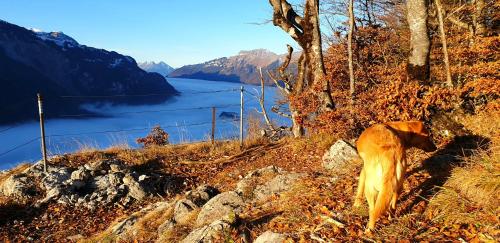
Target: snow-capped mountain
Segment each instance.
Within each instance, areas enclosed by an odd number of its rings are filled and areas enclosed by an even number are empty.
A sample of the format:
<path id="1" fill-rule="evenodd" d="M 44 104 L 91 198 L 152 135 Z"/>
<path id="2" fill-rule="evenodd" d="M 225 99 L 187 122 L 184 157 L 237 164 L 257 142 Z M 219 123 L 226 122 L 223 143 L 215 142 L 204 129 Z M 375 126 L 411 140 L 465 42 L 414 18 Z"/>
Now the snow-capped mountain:
<path id="1" fill-rule="evenodd" d="M 53 42 L 58 45 L 62 47 L 66 47 L 71 48 L 76 47 L 80 47 L 80 44 L 75 40 L 69 36 L 64 34 L 63 32 L 44 32 L 40 30 L 32 28 L 30 30 L 34 32 L 40 39 Z"/>
<path id="2" fill-rule="evenodd" d="M 39 91 L 46 97 L 47 106 L 52 108 L 48 115 L 56 115 L 64 111 L 71 110 L 78 112 L 82 101 L 60 100 L 59 96 L 110 96 L 136 94 L 162 93 L 166 95 L 129 99 L 102 99 L 101 101 L 120 103 L 137 103 L 142 104 L 163 102 L 168 98 L 177 94 L 176 90 L 167 82 L 164 76 L 156 73 L 149 73 L 139 68 L 135 60 L 131 57 L 112 51 L 85 46 L 61 32 L 45 32 L 34 29 L 30 30 L 4 21 L 0 21 L 0 86 L 0 107 L 8 107 L 12 102 L 25 104 L 0 116 L 0 123 L 5 122 L 17 121 L 33 118 L 37 108 L 25 100 L 32 100 Z"/>
<path id="3" fill-rule="evenodd" d="M 173 68 L 164 62 L 162 61 L 161 61 L 157 63 L 152 61 L 150 62 L 146 62 L 138 63 L 138 66 L 142 69 L 148 72 L 153 72 L 158 73 L 164 76 L 168 76 L 173 70 L 174 72 L 174 68 Z"/>

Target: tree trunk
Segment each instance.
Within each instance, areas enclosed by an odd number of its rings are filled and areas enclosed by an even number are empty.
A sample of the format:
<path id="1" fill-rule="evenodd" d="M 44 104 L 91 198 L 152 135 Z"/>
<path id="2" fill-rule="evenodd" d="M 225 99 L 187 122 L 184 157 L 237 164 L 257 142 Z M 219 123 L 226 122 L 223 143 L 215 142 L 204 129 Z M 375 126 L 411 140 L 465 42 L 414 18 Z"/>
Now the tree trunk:
<path id="1" fill-rule="evenodd" d="M 348 64 L 349 68 L 350 86 L 350 94 L 351 102 L 352 104 L 354 100 L 355 86 L 354 68 L 353 63 L 353 56 L 352 43 L 354 28 L 354 12 L 353 10 L 354 0 L 349 0 L 349 10 L 348 8 L 349 16 L 349 22 L 348 43 Z"/>
<path id="2" fill-rule="evenodd" d="M 303 17 L 299 16 L 293 9 L 291 5 L 285 0 L 269 0 L 274 11 L 273 16 L 273 24 L 279 27 L 289 34 L 301 47 L 303 52 L 303 58 L 298 66 L 298 78 L 297 83 L 310 87 L 316 87 L 320 89 L 316 93 L 321 103 L 320 110 L 332 110 L 334 106 L 330 91 L 330 86 L 326 76 L 326 71 L 324 66 L 323 59 L 321 36 L 319 20 L 319 0 L 306 0 Z M 302 91 L 304 87 L 295 87 L 296 91 Z"/>
<path id="3" fill-rule="evenodd" d="M 305 135 L 305 131 L 303 125 L 298 122 L 299 112 L 294 109 L 294 108 L 290 106 L 290 108 L 292 116 L 292 132 L 294 137 L 297 138 L 301 137 Z"/>
<path id="4" fill-rule="evenodd" d="M 447 45 L 446 34 L 444 27 L 443 15 L 443 11 L 442 6 L 440 0 L 435 0 L 437 11 L 438 16 L 440 33 L 443 52 L 444 58 L 446 77 L 448 87 L 453 87 L 453 82 L 452 82 L 449 60 Z"/>
<path id="5" fill-rule="evenodd" d="M 484 0 L 475 0 L 474 3 L 474 12 L 472 17 L 473 19 L 473 23 L 475 31 L 475 35 L 482 36 L 486 35 L 486 28 L 485 24 L 484 13 L 485 4 Z"/>
<path id="6" fill-rule="evenodd" d="M 430 48 L 430 43 L 427 25 L 427 15 L 428 17 L 426 0 L 407 0 L 407 19 L 410 30 L 410 53 L 407 70 L 409 80 L 428 81 L 430 74 L 429 60 Z"/>

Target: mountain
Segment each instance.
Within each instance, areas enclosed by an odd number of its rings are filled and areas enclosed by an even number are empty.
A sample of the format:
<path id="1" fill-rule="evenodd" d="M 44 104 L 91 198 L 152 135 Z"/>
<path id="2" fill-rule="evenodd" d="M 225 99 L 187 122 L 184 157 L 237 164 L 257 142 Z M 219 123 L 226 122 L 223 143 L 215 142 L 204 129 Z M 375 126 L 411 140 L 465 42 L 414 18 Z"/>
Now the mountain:
<path id="1" fill-rule="evenodd" d="M 162 75 L 155 73 L 149 73 L 139 68 L 136 62 L 133 58 L 111 51 L 81 45 L 77 41 L 61 32 L 42 32 L 38 30 L 31 30 L 0 20 L 0 86 L 0 123 L 37 118 L 36 103 L 36 93 L 41 92 L 45 98 L 45 104 L 47 116 L 56 116 L 63 113 L 83 112 L 78 108 L 82 102 L 101 101 L 132 104 L 157 103 L 164 101 L 178 92 L 170 85 Z M 59 96 L 108 96 L 108 98 L 90 99 L 64 99 Z M 137 95 L 150 93 L 161 93 L 166 95 L 156 96 L 143 96 L 123 97 L 123 95 Z"/>
<path id="2" fill-rule="evenodd" d="M 146 62 L 138 63 L 138 66 L 142 69 L 148 72 L 153 73 L 158 73 L 164 76 L 168 76 L 173 70 L 174 72 L 174 68 L 173 68 L 164 62 L 162 61 L 157 63 L 155 62 Z"/>
<path id="3" fill-rule="evenodd" d="M 198 79 L 218 81 L 239 82 L 244 83 L 255 84 L 260 83 L 258 67 L 262 67 L 263 71 L 276 69 L 283 60 L 285 55 L 279 55 L 264 49 L 256 49 L 258 50 L 245 51 L 241 51 L 237 56 L 219 58 L 204 63 L 184 66 L 176 70 L 169 74 L 169 77 L 182 78 Z"/>

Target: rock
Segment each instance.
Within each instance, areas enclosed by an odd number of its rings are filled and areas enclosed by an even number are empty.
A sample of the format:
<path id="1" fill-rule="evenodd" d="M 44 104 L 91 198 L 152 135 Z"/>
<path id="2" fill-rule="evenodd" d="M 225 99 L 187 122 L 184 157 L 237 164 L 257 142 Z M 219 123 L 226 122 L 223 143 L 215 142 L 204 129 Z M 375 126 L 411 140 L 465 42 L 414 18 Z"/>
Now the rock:
<path id="1" fill-rule="evenodd" d="M 71 176 L 70 170 L 68 168 L 62 167 L 55 167 L 51 166 L 46 175 L 46 176 L 42 177 L 42 184 L 46 191 L 48 191 L 56 187 L 61 187 Z"/>
<path id="2" fill-rule="evenodd" d="M 139 175 L 138 181 L 141 182 L 146 180 L 150 178 L 149 176 L 145 175 L 141 175 L 140 177 Z"/>
<path id="3" fill-rule="evenodd" d="M 230 224 L 222 220 L 218 220 L 213 222 L 209 225 L 197 229 L 192 231 L 188 236 L 181 241 L 181 243 L 206 243 L 219 242 L 223 242 L 224 236 L 225 234 L 229 233 L 230 228 Z"/>
<path id="4" fill-rule="evenodd" d="M 144 199 L 147 195 L 147 194 L 142 186 L 130 175 L 126 175 L 123 179 L 123 182 L 127 187 L 129 191 L 128 194 L 135 199 L 140 201 L 140 200 Z"/>
<path id="5" fill-rule="evenodd" d="M 259 201 L 264 200 L 270 196 L 290 190 L 296 181 L 303 176 L 303 174 L 286 172 L 282 169 L 275 166 L 270 166 L 265 168 L 259 169 L 249 173 L 241 180 L 238 183 L 235 191 L 242 195 L 245 200 L 250 201 Z"/>
<path id="6" fill-rule="evenodd" d="M 107 161 L 103 160 L 100 160 L 90 163 L 84 165 L 85 169 L 91 171 L 95 172 L 97 171 L 106 170 L 107 165 L 108 165 Z"/>
<path id="7" fill-rule="evenodd" d="M 323 167 L 329 170 L 339 168 L 343 166 L 351 161 L 355 160 L 360 159 L 355 148 L 347 142 L 342 140 L 338 140 L 335 144 L 331 146 L 329 150 L 325 153 L 322 159 L 323 161 Z"/>
<path id="8" fill-rule="evenodd" d="M 191 213 L 195 210 L 199 208 L 198 206 L 191 201 L 186 199 L 182 199 L 178 201 L 177 201 L 174 207 L 174 213 L 173 218 L 177 224 L 187 224 L 190 219 Z"/>
<path id="9" fill-rule="evenodd" d="M 163 235 L 164 233 L 173 229 L 174 229 L 177 224 L 176 223 L 174 220 L 167 220 L 159 226 L 157 230 L 159 236 Z"/>
<path id="10" fill-rule="evenodd" d="M 244 205 L 243 199 L 237 193 L 233 191 L 229 191 L 220 194 L 214 197 L 205 204 L 198 215 L 196 222 L 197 226 L 205 225 L 217 220 L 223 219 L 227 217 L 234 218 L 237 214 L 241 212 L 242 208 Z"/>
<path id="11" fill-rule="evenodd" d="M 286 238 L 283 234 L 275 233 L 271 231 L 266 231 L 257 238 L 254 242 L 255 243 L 280 243 L 285 242 Z"/>
<path id="12" fill-rule="evenodd" d="M 30 199 L 35 193 L 35 188 L 30 182 L 29 178 L 24 174 L 16 174 L 8 177 L 0 187 L 0 194 L 9 197 L 14 198 L 21 201 L 25 201 Z"/>
<path id="13" fill-rule="evenodd" d="M 191 201 L 200 207 L 202 206 L 208 201 L 215 196 L 220 193 L 216 188 L 209 186 L 205 185 L 201 185 L 195 189 L 190 191 L 186 194 L 186 199 L 190 200 Z"/>
<path id="14" fill-rule="evenodd" d="M 55 187 L 47 191 L 46 195 L 44 199 L 38 201 L 36 204 L 38 206 L 42 205 L 58 198 L 59 198 L 62 193 L 60 187 Z"/>
<path id="15" fill-rule="evenodd" d="M 149 214 L 157 215 L 173 206 L 171 202 L 159 202 L 150 205 L 132 214 L 123 220 L 110 227 L 109 230 L 111 234 L 116 236 L 119 240 L 123 236 L 130 235 L 134 235 L 134 231 L 136 231 L 135 225 L 138 220 L 145 216 Z"/>
<path id="16" fill-rule="evenodd" d="M 78 169 L 72 172 L 70 177 L 72 181 L 73 180 L 86 181 L 90 176 L 90 174 L 88 170 L 87 170 L 82 166 L 81 165 Z"/>
<path id="17" fill-rule="evenodd" d="M 295 173 L 288 173 L 279 175 L 262 185 L 258 185 L 253 192 L 254 200 L 261 201 L 273 195 L 282 193 L 291 189 L 297 180 L 303 176 L 303 174 Z"/>
<path id="18" fill-rule="evenodd" d="M 125 167 L 122 164 L 118 163 L 114 163 L 110 164 L 110 171 L 113 173 L 123 172 L 122 173 L 126 172 L 126 171 Z"/>

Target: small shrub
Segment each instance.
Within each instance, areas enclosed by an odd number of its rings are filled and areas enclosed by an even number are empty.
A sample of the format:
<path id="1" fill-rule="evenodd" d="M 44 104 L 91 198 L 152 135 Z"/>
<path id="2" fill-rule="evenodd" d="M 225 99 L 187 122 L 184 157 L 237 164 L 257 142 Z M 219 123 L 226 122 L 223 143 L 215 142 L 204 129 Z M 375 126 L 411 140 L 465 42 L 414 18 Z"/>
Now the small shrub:
<path id="1" fill-rule="evenodd" d="M 163 130 L 160 126 L 155 126 L 147 136 L 143 138 L 138 138 L 137 141 L 138 144 L 142 144 L 144 148 L 155 146 L 164 146 L 169 144 L 169 134 Z"/>

